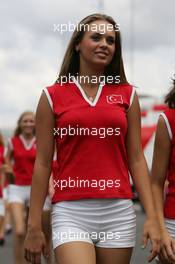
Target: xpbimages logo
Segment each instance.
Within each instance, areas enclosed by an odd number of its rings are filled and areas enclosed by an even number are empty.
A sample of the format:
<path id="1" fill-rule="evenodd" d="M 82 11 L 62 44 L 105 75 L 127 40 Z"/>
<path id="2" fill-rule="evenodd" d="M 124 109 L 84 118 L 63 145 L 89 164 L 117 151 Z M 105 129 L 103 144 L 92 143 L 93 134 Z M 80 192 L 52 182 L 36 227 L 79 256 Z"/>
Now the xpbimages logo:
<path id="1" fill-rule="evenodd" d="M 58 188 L 61 190 L 68 188 L 95 188 L 100 190 L 101 191 L 102 191 L 108 188 L 119 188 L 120 186 L 120 179 L 114 179 L 116 180 L 111 179 L 105 180 L 107 179 L 102 179 L 98 180 L 94 179 L 88 180 L 87 177 L 81 177 L 81 179 L 78 178 L 80 177 L 76 177 L 74 178 L 68 177 L 68 179 L 64 179 L 56 180 L 53 181 L 54 185 L 54 188 Z"/>
<path id="2" fill-rule="evenodd" d="M 76 232 L 69 229 L 67 232 L 54 232 L 53 230 L 52 234 L 53 240 L 59 240 L 62 242 L 66 241 L 67 240 L 74 240 L 76 239 L 81 240 L 85 240 L 90 239 L 96 243 L 99 242 L 105 242 L 108 240 L 116 240 L 120 239 L 120 232 L 91 232 L 91 233 L 84 231 L 78 231 Z"/>
<path id="3" fill-rule="evenodd" d="M 66 32 L 72 32 L 76 30 L 79 31 L 87 32 L 88 31 L 96 32 L 100 32 L 100 34 L 105 34 L 106 31 L 120 31 L 119 24 L 114 26 L 110 23 L 106 24 L 107 23 L 102 23 L 98 24 L 94 23 L 89 24 L 85 23 L 77 23 L 79 22 L 74 23 L 70 21 L 68 21 L 68 23 L 53 24 L 53 31 L 55 32 L 59 32 L 61 35 L 65 33 Z"/>
<path id="4" fill-rule="evenodd" d="M 115 128 L 111 127 L 106 128 L 104 127 L 97 128 L 93 127 L 92 128 L 84 127 L 79 127 L 78 123 L 75 127 L 70 126 L 69 124 L 68 127 L 62 127 L 54 128 L 54 136 L 58 136 L 61 138 L 62 138 L 67 135 L 70 136 L 76 136 L 74 135 L 81 136 L 97 136 L 100 138 L 104 138 L 108 136 L 119 136 L 120 134 L 120 128 L 118 127 Z M 115 101 L 116 103 L 116 100 Z"/>

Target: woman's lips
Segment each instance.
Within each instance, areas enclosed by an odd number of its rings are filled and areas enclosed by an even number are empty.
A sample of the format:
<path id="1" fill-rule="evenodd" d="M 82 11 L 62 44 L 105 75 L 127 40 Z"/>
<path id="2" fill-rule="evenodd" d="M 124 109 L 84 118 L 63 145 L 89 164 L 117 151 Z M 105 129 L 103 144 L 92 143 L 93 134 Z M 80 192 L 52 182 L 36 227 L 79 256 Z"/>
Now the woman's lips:
<path id="1" fill-rule="evenodd" d="M 108 52 L 102 51 L 96 51 L 95 53 L 99 54 L 100 53 L 101 54 L 108 55 Z"/>
<path id="2" fill-rule="evenodd" d="M 108 53 L 104 52 L 95 52 L 95 54 L 101 57 L 107 57 L 108 55 Z"/>

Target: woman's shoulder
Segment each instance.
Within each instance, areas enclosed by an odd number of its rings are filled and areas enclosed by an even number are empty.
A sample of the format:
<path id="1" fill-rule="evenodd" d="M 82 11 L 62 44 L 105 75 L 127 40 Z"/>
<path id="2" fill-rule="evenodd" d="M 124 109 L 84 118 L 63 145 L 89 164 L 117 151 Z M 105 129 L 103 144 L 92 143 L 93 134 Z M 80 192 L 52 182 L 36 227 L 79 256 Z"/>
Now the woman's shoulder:
<path id="1" fill-rule="evenodd" d="M 7 141 L 8 148 L 12 150 L 14 149 L 14 145 L 15 147 L 17 143 L 18 144 L 20 140 L 19 136 L 12 135 L 14 136 L 9 137 Z"/>
<path id="2" fill-rule="evenodd" d="M 49 93 L 53 93 L 58 92 L 64 90 L 66 89 L 64 88 L 67 88 L 73 85 L 71 84 L 73 83 L 66 83 L 56 82 L 53 84 L 45 87 L 44 90 L 48 90 Z"/>
<path id="3" fill-rule="evenodd" d="M 167 107 L 164 111 L 165 114 L 170 115 L 174 115 L 175 113 L 175 108 L 169 108 Z"/>
<path id="4" fill-rule="evenodd" d="M 162 114 L 161 112 L 161 116 L 163 116 L 165 122 L 168 129 L 169 132 L 170 130 L 171 139 L 173 134 L 174 136 L 175 134 L 175 109 L 171 108 L 168 108 L 168 106 L 164 111 Z"/>
<path id="5" fill-rule="evenodd" d="M 168 108 L 168 107 L 164 110 L 163 114 L 165 117 L 166 115 L 166 117 L 169 121 L 170 122 L 175 124 L 175 109 L 173 108 Z"/>
<path id="6" fill-rule="evenodd" d="M 60 88 L 61 85 L 60 84 L 56 82 L 56 83 L 46 86 L 45 88 L 50 91 L 53 91 Z"/>

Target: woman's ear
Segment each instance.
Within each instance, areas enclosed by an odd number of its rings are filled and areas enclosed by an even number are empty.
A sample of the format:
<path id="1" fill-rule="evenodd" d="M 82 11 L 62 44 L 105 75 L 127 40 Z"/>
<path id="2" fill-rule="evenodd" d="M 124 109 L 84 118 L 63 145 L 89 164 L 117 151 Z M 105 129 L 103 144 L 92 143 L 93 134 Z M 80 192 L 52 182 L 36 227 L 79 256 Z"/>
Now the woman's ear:
<path id="1" fill-rule="evenodd" d="M 76 46 L 75 48 L 78 53 L 80 50 L 80 44 L 76 45 Z"/>

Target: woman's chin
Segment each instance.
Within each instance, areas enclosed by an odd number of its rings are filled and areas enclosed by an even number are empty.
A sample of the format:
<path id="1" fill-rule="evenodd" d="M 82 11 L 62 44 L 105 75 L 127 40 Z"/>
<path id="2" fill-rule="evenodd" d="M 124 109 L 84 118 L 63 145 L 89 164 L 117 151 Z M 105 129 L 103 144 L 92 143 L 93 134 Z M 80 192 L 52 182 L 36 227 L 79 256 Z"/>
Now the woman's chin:
<path id="1" fill-rule="evenodd" d="M 92 66 L 93 64 L 94 68 L 101 70 L 105 70 L 103 69 L 109 64 L 106 60 L 100 59 L 93 61 Z"/>

